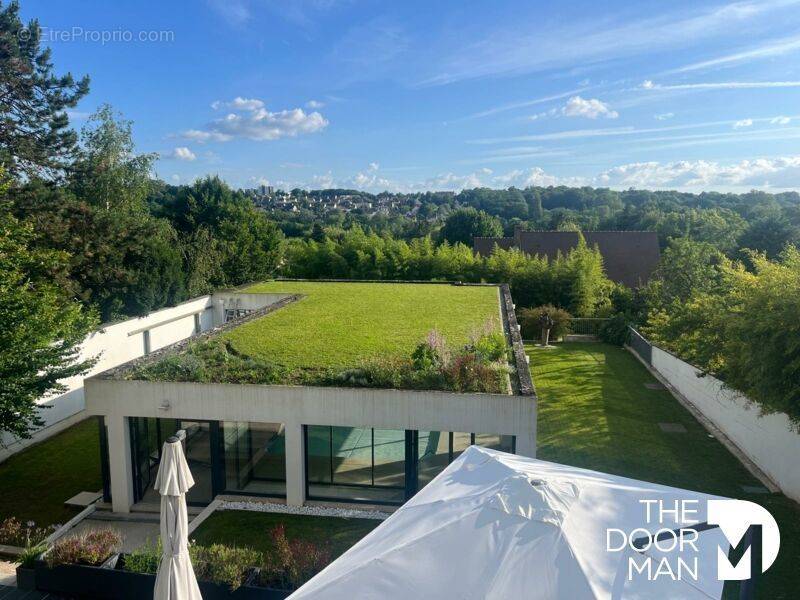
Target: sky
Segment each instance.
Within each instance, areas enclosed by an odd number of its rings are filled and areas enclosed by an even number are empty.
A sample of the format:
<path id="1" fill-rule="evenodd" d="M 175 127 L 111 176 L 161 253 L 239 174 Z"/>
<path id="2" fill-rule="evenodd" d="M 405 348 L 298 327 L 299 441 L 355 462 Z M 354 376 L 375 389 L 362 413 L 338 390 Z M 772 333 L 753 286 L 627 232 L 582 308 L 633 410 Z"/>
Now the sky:
<path id="1" fill-rule="evenodd" d="M 763 0 L 736 2 L 590 1 L 561 2 L 440 0 L 389 2 L 374 0 L 228 0 L 108 2 L 96 0 L 44 1 L 22 0 L 23 19 L 38 18 L 58 71 L 91 76 L 91 91 L 69 115 L 77 129 L 100 104 L 109 103 L 133 123 L 137 152 L 158 152 L 157 176 L 170 183 L 189 183 L 206 174 L 217 174 L 236 187 L 271 185 L 285 189 L 342 187 L 391 192 L 539 185 L 580 185 L 696 191 L 800 190 L 800 0 Z"/>

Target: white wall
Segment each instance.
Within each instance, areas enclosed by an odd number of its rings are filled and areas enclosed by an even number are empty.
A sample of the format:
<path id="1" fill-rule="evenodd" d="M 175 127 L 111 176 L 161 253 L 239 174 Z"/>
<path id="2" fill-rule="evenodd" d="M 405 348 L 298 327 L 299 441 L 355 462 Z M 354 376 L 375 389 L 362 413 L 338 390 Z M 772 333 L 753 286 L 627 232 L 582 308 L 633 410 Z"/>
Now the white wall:
<path id="1" fill-rule="evenodd" d="M 40 399 L 40 415 L 46 424 L 28 440 L 18 440 L 10 436 L 0 438 L 0 461 L 34 443 L 55 434 L 85 417 L 84 408 L 84 378 L 144 355 L 144 329 L 150 329 L 150 351 L 155 350 L 194 335 L 195 329 L 194 314 L 200 313 L 202 331 L 215 327 L 211 296 L 204 296 L 173 307 L 162 309 L 145 316 L 107 325 L 89 335 L 82 344 L 79 361 L 99 356 L 97 363 L 87 374 L 69 378 L 62 381 L 68 390 L 60 395 Z"/>
<path id="2" fill-rule="evenodd" d="M 724 386 L 720 380 L 710 376 L 697 377 L 699 370 L 660 348 L 652 346 L 652 367 L 719 429 L 789 497 L 800 502 L 800 435 L 792 429 L 788 418 L 783 412 L 761 416 L 757 405 L 749 403 L 744 396 Z"/>
<path id="3" fill-rule="evenodd" d="M 302 425 L 323 425 L 442 431 L 459 431 L 516 436 L 516 453 L 523 456 L 536 457 L 537 399 L 531 396 L 358 388 L 264 385 L 212 384 L 181 382 L 160 382 L 91 378 L 86 381 L 88 415 L 103 415 L 108 429 L 111 492 L 115 512 L 128 512 L 133 501 L 130 443 L 127 422 L 129 416 L 251 422 L 281 423 L 285 426 L 287 500 L 289 504 L 302 505 L 305 493 Z"/>
<path id="4" fill-rule="evenodd" d="M 84 379 L 144 355 L 145 343 L 145 331 L 149 331 L 151 352 L 187 338 L 195 333 L 195 313 L 200 315 L 200 331 L 206 331 L 224 323 L 224 308 L 239 308 L 257 310 L 291 295 L 271 293 L 255 294 L 221 291 L 191 300 L 176 306 L 155 311 L 145 316 L 103 326 L 88 336 L 82 344 L 79 357 L 80 361 L 99 356 L 98 361 L 88 373 L 63 380 L 68 390 L 60 395 L 42 398 L 38 402 L 45 425 L 26 440 L 19 440 L 13 437 L 0 435 L 0 461 L 32 444 L 47 438 L 70 426 L 85 417 Z"/>

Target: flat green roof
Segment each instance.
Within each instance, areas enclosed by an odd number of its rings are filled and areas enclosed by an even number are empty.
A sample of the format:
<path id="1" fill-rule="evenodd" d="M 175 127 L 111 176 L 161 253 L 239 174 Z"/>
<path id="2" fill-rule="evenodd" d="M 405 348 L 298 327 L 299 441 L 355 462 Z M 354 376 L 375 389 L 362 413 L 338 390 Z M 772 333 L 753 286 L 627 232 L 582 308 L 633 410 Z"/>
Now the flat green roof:
<path id="1" fill-rule="evenodd" d="M 303 294 L 303 299 L 221 334 L 237 352 L 289 368 L 347 368 L 357 366 L 365 360 L 380 357 L 408 357 L 430 330 L 435 329 L 443 335 L 451 347 L 461 346 L 467 342 L 471 333 L 481 329 L 488 322 L 492 322 L 497 329 L 501 329 L 499 288 L 495 286 L 467 286 L 440 284 L 371 283 L 290 281 L 273 281 L 254 285 L 242 291 L 253 293 L 277 292 Z"/>

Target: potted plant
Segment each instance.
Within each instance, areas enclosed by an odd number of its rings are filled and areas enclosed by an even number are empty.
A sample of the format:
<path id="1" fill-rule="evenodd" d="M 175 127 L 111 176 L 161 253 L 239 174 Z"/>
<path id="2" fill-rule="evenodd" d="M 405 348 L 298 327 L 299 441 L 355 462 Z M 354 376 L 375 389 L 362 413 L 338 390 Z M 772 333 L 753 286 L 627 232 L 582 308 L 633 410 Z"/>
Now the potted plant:
<path id="1" fill-rule="evenodd" d="M 41 554 L 47 550 L 47 546 L 43 544 L 32 546 L 27 546 L 19 556 L 19 564 L 16 568 L 17 587 L 21 590 L 36 590 L 36 574 L 35 565 L 38 558 Z"/>
<path id="2" fill-rule="evenodd" d="M 59 539 L 45 555 L 45 560 L 36 560 L 36 590 L 67 596 L 115 598 L 113 591 L 113 567 L 122 539 L 119 532 L 109 529 L 99 529 Z"/>

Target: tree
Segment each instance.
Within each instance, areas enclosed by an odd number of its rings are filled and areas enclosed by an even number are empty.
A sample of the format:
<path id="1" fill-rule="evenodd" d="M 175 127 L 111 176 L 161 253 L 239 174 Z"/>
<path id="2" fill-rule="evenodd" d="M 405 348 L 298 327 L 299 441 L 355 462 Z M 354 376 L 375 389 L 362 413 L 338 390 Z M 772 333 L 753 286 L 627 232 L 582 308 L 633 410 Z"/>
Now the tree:
<path id="1" fill-rule="evenodd" d="M 800 232 L 784 217 L 778 214 L 766 216 L 751 223 L 739 239 L 739 247 L 764 252 L 768 258 L 774 259 L 780 255 L 788 244 L 797 245 L 800 241 Z"/>
<path id="2" fill-rule="evenodd" d="M 40 185 L 35 182 L 23 189 L 24 202 L 18 202 L 18 214 L 33 224 L 40 235 L 36 242 L 39 246 L 69 254 L 69 284 L 73 294 L 88 306 L 96 307 L 104 322 L 128 316 L 139 316 L 167 305 L 175 304 L 185 298 L 181 248 L 175 231 L 166 220 L 126 210 L 108 210 L 88 204 L 63 189 Z"/>
<path id="3" fill-rule="evenodd" d="M 741 262 L 721 265 L 721 284 L 716 288 L 699 292 L 684 302 L 676 302 L 665 308 L 657 309 L 650 314 L 644 332 L 653 342 L 674 352 L 683 359 L 720 378 L 726 385 L 741 392 L 758 404 L 764 412 L 785 412 L 795 423 L 800 424 L 800 305 L 800 251 L 789 246 L 778 261 L 771 261 L 763 254 L 754 254 L 748 259 L 754 269 L 748 271 Z"/>
<path id="4" fill-rule="evenodd" d="M 48 394 L 65 391 L 59 380 L 84 373 L 93 361 L 78 361 L 79 344 L 96 323 L 96 317 L 66 295 L 64 281 L 66 274 L 68 257 L 65 253 L 35 247 L 33 229 L 29 224 L 21 223 L 4 209 L 0 215 L 0 381 L 0 431 L 24 438 L 30 437 L 30 431 L 44 424 L 37 410 L 36 400 Z"/>
<path id="5" fill-rule="evenodd" d="M 169 219 L 184 239 L 199 228 L 205 227 L 217 241 L 219 256 L 215 260 L 220 265 L 224 280 L 209 282 L 214 287 L 221 285 L 237 285 L 251 281 L 262 280 L 271 276 L 280 263 L 284 248 L 282 232 L 264 213 L 256 209 L 249 198 L 239 191 L 234 191 L 218 177 L 209 177 L 196 181 L 193 185 L 178 188 L 173 196 L 166 197 L 157 212 Z M 193 265 L 187 265 L 187 270 L 196 270 Z"/>
<path id="6" fill-rule="evenodd" d="M 50 49 L 40 49 L 41 31 L 37 21 L 32 21 L 26 26 L 19 20 L 19 2 L 13 1 L 4 7 L 0 3 L 0 164 L 5 164 L 9 174 L 16 180 L 41 176 L 60 176 L 71 161 L 77 140 L 75 132 L 70 129 L 66 109 L 76 106 L 79 100 L 88 93 L 90 79 L 86 76 L 77 81 L 69 73 L 58 77 L 54 72 Z"/>
<path id="7" fill-rule="evenodd" d="M 474 237 L 498 237 L 503 235 L 502 225 L 499 220 L 483 211 L 479 211 L 474 208 L 467 208 L 454 211 L 447 219 L 441 231 L 442 238 L 453 244 L 459 242 L 471 247 Z"/>
<path id="8" fill-rule="evenodd" d="M 132 133 L 132 122 L 115 115 L 110 105 L 104 103 L 91 117 L 81 132 L 82 146 L 71 177 L 71 186 L 77 196 L 91 205 L 106 210 L 144 212 L 146 199 L 151 186 L 151 170 L 157 154 L 135 155 Z"/>

